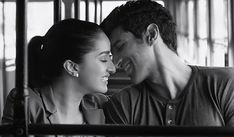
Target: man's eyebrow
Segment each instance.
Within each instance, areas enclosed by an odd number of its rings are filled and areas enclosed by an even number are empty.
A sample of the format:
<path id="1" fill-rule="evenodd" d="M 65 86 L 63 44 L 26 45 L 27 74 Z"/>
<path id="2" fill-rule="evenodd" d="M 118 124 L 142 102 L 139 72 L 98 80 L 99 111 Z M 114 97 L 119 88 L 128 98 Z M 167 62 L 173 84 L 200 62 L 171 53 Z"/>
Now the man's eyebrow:
<path id="1" fill-rule="evenodd" d="M 118 44 L 122 41 L 120 40 L 116 40 L 118 41 L 114 42 L 115 43 L 111 45 L 114 47 L 118 46 L 116 45 Z"/>

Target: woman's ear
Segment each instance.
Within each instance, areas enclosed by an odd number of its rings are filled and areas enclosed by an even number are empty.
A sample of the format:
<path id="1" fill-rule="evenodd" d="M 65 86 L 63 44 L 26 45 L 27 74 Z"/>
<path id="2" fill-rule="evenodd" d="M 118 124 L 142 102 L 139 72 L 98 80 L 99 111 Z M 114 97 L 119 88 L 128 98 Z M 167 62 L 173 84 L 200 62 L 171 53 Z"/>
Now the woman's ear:
<path id="1" fill-rule="evenodd" d="M 70 60 L 66 60 L 63 65 L 63 66 L 66 71 L 66 72 L 75 77 L 79 77 L 79 65 L 76 63 Z"/>
<path id="2" fill-rule="evenodd" d="M 159 34 L 159 30 L 157 25 L 154 23 L 150 23 L 152 24 L 149 24 L 146 30 L 145 36 L 146 34 L 146 40 L 149 45 L 152 45 L 153 44 L 155 40 L 157 40 Z"/>

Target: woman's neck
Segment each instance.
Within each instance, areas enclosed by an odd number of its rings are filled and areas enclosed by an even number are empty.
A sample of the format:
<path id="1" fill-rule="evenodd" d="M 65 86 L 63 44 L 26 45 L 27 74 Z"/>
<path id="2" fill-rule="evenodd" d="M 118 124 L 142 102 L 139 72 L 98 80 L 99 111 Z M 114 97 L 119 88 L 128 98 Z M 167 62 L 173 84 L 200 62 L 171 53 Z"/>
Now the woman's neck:
<path id="1" fill-rule="evenodd" d="M 84 94 L 80 88 L 79 90 L 79 86 L 78 86 L 68 79 L 69 80 L 61 80 L 63 81 L 58 80 L 54 83 L 53 83 L 51 87 L 54 95 L 54 101 L 56 106 L 59 123 L 68 124 L 75 124 L 73 123 L 80 124 L 84 122 L 82 113 L 79 108 L 81 101 L 84 95 Z"/>

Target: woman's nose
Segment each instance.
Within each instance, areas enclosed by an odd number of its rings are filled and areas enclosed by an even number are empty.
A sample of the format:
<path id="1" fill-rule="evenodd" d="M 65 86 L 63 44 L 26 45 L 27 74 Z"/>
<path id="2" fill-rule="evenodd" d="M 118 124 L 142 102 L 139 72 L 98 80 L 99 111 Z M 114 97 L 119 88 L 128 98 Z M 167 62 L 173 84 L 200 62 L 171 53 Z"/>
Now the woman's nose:
<path id="1" fill-rule="evenodd" d="M 112 61 L 111 61 L 107 64 L 109 64 L 107 70 L 108 68 L 108 72 L 111 74 L 114 74 L 116 72 L 116 68 Z"/>

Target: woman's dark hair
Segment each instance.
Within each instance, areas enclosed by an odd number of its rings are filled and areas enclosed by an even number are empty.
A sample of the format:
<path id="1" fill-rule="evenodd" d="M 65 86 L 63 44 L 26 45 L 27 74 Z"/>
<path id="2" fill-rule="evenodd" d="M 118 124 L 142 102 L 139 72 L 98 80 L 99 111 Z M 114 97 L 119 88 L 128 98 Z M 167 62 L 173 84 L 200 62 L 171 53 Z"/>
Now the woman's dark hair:
<path id="1" fill-rule="evenodd" d="M 29 86 L 34 87 L 40 87 L 50 83 L 60 75 L 63 69 L 63 65 L 64 61 L 68 60 L 68 59 L 79 64 L 82 63 L 83 57 L 86 53 L 90 52 L 94 47 L 95 37 L 102 31 L 97 24 L 89 22 L 79 20 L 75 19 L 67 19 L 59 22 L 53 25 L 44 36 L 36 36 L 31 39 L 28 45 L 28 50 L 29 82 Z"/>
<path id="2" fill-rule="evenodd" d="M 176 26 L 170 13 L 167 9 L 155 1 L 153 0 L 139 0 L 135 1 L 131 0 L 133 1 L 129 1 L 124 4 L 120 6 L 115 8 L 103 21 L 100 25 L 101 27 L 107 35 L 109 37 L 111 33 L 114 29 L 118 27 L 122 27 L 125 31 L 128 31 L 132 33 L 138 38 L 142 38 L 142 33 L 146 30 L 147 26 L 153 23 L 157 24 L 158 27 L 160 31 L 160 34 L 163 40 L 166 44 L 172 51 L 176 52 L 177 48 L 176 33 Z"/>

